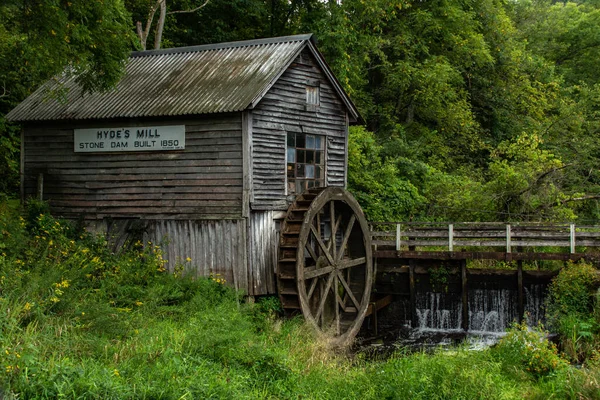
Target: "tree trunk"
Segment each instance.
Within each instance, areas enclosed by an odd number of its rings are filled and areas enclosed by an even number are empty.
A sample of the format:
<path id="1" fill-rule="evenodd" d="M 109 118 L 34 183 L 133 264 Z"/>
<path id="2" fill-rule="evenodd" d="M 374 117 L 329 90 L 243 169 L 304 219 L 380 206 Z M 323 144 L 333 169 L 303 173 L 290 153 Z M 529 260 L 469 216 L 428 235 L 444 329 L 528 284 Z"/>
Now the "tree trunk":
<path id="1" fill-rule="evenodd" d="M 160 49 L 162 39 L 162 35 L 165 22 L 166 14 L 166 0 L 162 0 L 160 3 L 160 15 L 157 23 L 156 32 L 155 36 L 154 49 Z"/>

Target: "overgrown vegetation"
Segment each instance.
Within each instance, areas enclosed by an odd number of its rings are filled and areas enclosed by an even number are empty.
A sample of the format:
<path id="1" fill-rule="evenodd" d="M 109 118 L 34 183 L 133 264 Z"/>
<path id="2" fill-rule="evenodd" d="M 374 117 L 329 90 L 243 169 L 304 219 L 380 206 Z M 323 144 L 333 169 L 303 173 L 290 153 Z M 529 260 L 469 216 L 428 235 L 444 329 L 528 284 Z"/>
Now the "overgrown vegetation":
<path id="1" fill-rule="evenodd" d="M 0 395 L 4 398 L 168 399 L 193 398 L 430 399 L 469 398 L 504 399 L 540 398 L 599 398 L 600 367 L 590 361 L 581 369 L 573 368 L 540 333 L 517 326 L 494 350 L 472 351 L 462 348 L 450 352 L 408 354 L 401 350 L 385 360 L 369 360 L 359 355 L 334 353 L 299 320 L 283 321 L 277 318 L 278 302 L 268 298 L 251 305 L 216 278 L 193 278 L 165 273 L 159 246 L 139 243 L 126 253 L 113 255 L 104 241 L 44 212 L 44 205 L 34 203 L 27 212 L 20 212 L 18 206 L 1 203 L 0 209 Z"/>
<path id="2" fill-rule="evenodd" d="M 600 330 L 599 319 L 600 307 L 596 293 L 598 286 L 598 277 L 597 270 L 592 266 L 583 262 L 578 263 L 570 263 L 560 271 L 559 275 L 554 279 L 550 287 L 548 315 L 551 325 L 556 332 L 560 334 L 563 351 L 569 359 L 575 362 L 581 362 L 598 357 L 600 348 Z"/>

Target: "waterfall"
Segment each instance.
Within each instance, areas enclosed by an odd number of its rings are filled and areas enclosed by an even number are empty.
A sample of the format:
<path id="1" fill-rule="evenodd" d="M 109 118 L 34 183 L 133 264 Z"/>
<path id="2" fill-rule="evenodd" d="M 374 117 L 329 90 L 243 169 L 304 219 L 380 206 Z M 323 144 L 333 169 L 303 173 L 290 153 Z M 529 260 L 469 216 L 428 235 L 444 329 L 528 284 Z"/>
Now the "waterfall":
<path id="1" fill-rule="evenodd" d="M 418 330 L 460 330 L 462 323 L 462 306 L 460 302 L 460 298 L 456 301 L 455 296 L 444 293 L 429 292 L 417 293 L 416 300 L 416 310 L 418 322 Z"/>
<path id="2" fill-rule="evenodd" d="M 517 308 L 517 304 L 518 300 L 516 291 L 507 289 L 483 289 L 470 289 L 468 294 L 469 302 L 469 331 L 490 333 L 491 332 L 504 332 L 517 317 L 518 313 Z"/>
<path id="3" fill-rule="evenodd" d="M 492 288 L 484 287 L 468 290 L 468 310 L 469 320 L 468 331 L 477 334 L 484 333 L 502 333 L 514 322 L 518 321 L 518 296 L 516 290 Z M 416 313 L 419 331 L 462 331 L 462 308 L 461 295 L 457 293 L 420 292 L 416 293 Z M 529 325 L 536 325 L 539 321 L 543 321 L 546 285 L 539 284 L 524 286 L 524 307 Z"/>
<path id="4" fill-rule="evenodd" d="M 540 323 L 545 323 L 545 305 L 547 285 L 539 284 L 533 284 L 528 286 L 524 286 L 525 302 L 525 310 L 527 317 L 527 322 L 528 326 L 536 326 Z"/>

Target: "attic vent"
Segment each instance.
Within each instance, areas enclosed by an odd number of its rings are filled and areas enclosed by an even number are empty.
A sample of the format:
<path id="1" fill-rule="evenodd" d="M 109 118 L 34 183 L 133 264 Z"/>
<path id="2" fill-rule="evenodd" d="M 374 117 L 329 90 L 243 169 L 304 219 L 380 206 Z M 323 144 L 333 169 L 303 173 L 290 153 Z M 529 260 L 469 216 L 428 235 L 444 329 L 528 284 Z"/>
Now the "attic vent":
<path id="1" fill-rule="evenodd" d="M 307 105 L 319 106 L 320 102 L 320 92 L 319 87 L 307 86 L 306 89 L 306 97 Z"/>
<path id="2" fill-rule="evenodd" d="M 306 107 L 307 111 L 316 111 L 316 110 L 320 104 L 320 80 L 307 80 L 306 85 Z"/>

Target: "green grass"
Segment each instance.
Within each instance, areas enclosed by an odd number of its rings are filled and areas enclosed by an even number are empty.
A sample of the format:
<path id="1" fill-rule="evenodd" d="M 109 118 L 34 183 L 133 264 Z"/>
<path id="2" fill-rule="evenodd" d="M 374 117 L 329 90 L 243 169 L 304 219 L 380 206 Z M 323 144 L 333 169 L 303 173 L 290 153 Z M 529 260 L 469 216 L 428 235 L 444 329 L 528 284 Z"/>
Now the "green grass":
<path id="1" fill-rule="evenodd" d="M 159 248 L 152 244 L 139 244 L 130 252 L 119 255 L 110 254 L 105 243 L 45 214 L 39 207 L 19 218 L 19 209 L 2 203 L 0 210 L 0 398 L 39 399 L 71 398 L 92 399 L 288 399 L 494 399 L 599 398 L 597 367 L 577 369 L 560 360 L 546 342 L 533 340 L 533 349 L 526 347 L 531 337 L 517 329 L 514 341 L 486 351 L 471 351 L 461 348 L 449 352 L 406 354 L 398 352 L 388 359 L 372 361 L 360 356 L 333 352 L 298 319 L 282 321 L 275 316 L 276 303 L 271 299 L 251 305 L 217 279 L 191 279 L 165 273 Z M 527 369 L 536 354 L 543 354 L 551 366 L 539 373 Z"/>

